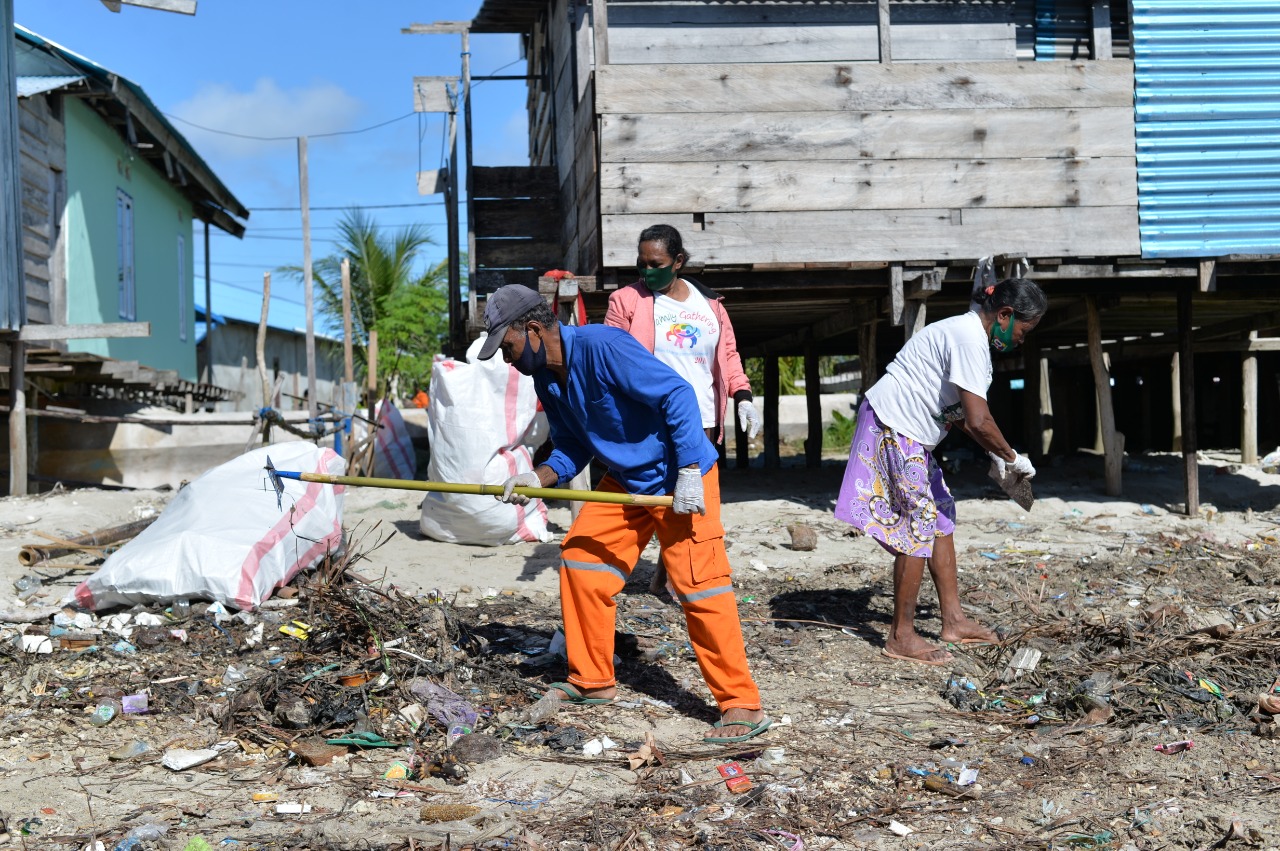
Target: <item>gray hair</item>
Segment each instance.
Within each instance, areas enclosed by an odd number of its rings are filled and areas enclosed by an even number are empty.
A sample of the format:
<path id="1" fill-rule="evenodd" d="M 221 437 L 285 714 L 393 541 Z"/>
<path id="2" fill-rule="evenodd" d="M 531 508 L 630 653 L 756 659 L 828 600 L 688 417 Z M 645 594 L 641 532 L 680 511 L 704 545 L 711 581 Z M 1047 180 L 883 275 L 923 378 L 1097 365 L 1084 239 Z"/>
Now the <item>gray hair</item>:
<path id="1" fill-rule="evenodd" d="M 560 321 L 546 301 L 542 300 L 511 323 L 515 327 L 523 328 L 528 321 L 537 321 L 545 328 L 555 328 Z"/>
<path id="2" fill-rule="evenodd" d="M 994 313 L 1005 307 L 1011 308 L 1016 318 L 1022 321 L 1039 320 L 1048 309 L 1048 299 L 1042 289 L 1033 281 L 1023 278 L 1008 278 L 975 294 L 975 301 L 983 313 Z"/>

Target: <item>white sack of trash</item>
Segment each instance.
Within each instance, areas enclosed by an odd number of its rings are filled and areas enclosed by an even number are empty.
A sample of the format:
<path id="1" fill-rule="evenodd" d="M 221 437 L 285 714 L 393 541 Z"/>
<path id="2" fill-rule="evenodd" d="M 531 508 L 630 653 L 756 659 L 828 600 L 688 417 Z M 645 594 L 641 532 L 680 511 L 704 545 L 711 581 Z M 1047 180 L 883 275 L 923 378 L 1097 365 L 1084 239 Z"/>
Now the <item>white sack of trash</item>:
<path id="1" fill-rule="evenodd" d="M 67 602 L 88 610 L 166 602 L 179 598 L 211 600 L 242 610 L 253 610 L 300 571 L 318 565 L 328 551 L 337 551 L 342 540 L 343 487 L 282 478 L 284 493 L 280 503 L 264 469 L 269 454 L 276 469 L 345 475 L 345 461 L 331 450 L 303 441 L 290 441 L 256 449 L 211 470 L 180 490 L 154 523 L 112 555 L 69 595 Z"/>
<path id="2" fill-rule="evenodd" d="M 379 427 L 374 443 L 374 463 L 372 475 L 379 478 L 414 479 L 417 472 L 416 453 L 404 419 L 398 408 L 389 400 L 381 400 L 376 403 L 374 417 Z M 368 427 L 363 420 L 356 419 L 353 424 L 352 445 L 358 445 L 367 435 Z M 363 409 L 362 416 L 368 416 L 368 409 Z"/>
<path id="3" fill-rule="evenodd" d="M 429 481 L 501 485 L 510 476 L 532 470 L 532 453 L 548 438 L 549 430 L 545 414 L 540 411 L 532 379 L 506 364 L 499 355 L 485 361 L 476 359 L 485 334 L 469 347 L 466 360 L 440 359 L 433 365 L 428 404 L 428 433 L 431 452 L 428 470 Z M 492 496 L 431 492 L 422 500 L 420 530 L 426 536 L 443 542 L 495 546 L 523 541 L 550 541 L 546 507 L 539 499 L 522 506 L 501 503 Z"/>

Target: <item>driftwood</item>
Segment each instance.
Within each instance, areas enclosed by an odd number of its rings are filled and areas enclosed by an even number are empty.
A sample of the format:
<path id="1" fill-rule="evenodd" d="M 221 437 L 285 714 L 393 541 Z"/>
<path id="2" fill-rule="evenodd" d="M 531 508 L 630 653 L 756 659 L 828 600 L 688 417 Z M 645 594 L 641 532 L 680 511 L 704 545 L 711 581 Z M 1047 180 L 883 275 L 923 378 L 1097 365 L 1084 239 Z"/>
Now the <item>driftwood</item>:
<path id="1" fill-rule="evenodd" d="M 29 567 L 41 562 L 67 555 L 79 551 L 93 549 L 131 539 L 149 526 L 157 519 L 158 516 L 100 530 L 65 540 L 54 539 L 54 543 L 47 545 L 32 544 L 23 546 L 19 552 L 18 559 L 22 565 Z"/>

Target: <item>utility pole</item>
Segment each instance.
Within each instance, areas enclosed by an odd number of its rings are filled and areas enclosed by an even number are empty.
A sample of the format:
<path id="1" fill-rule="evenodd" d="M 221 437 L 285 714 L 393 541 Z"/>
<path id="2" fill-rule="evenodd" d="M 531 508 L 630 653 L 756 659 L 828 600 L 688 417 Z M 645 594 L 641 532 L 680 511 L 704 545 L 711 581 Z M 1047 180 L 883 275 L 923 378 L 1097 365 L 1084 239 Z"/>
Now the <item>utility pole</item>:
<path id="1" fill-rule="evenodd" d="M 0 327 L 9 331 L 19 332 L 26 319 L 25 277 L 23 263 L 18 115 L 14 39 L 14 17 L 13 0 L 0 0 L 0 25 L 4 41 L 0 48 L 0 148 L 0 312 Z M 25 344 L 15 335 L 10 342 L 10 410 L 9 417 L 10 495 L 26 495 L 28 487 L 25 382 Z"/>
<path id="2" fill-rule="evenodd" d="M 204 222 L 204 268 L 205 290 L 206 324 L 205 346 L 206 360 L 206 373 L 203 380 L 212 385 L 212 331 L 213 327 L 211 297 L 211 260 L 210 237 L 210 224 L 208 218 Z"/>
<path id="3" fill-rule="evenodd" d="M 449 346 L 451 355 L 460 356 L 465 352 L 467 335 L 463 314 L 460 255 L 462 250 L 459 221 L 461 208 L 458 173 L 460 169 L 457 140 L 457 114 L 460 100 L 463 105 L 465 122 L 467 218 L 468 286 L 474 286 L 474 231 L 471 196 L 472 132 L 470 106 L 470 66 L 469 21 L 443 21 L 430 24 L 413 24 L 401 30 L 403 34 L 460 34 L 462 42 L 462 79 L 442 77 L 415 77 L 415 112 L 448 112 L 449 161 L 444 188 L 447 222 L 449 294 Z M 428 192 L 424 179 L 428 173 L 419 173 L 419 192 Z M 442 102 L 438 94 L 442 84 L 448 103 Z"/>
<path id="4" fill-rule="evenodd" d="M 314 325 L 311 241 L 309 206 L 308 166 L 307 151 L 307 136 L 299 136 L 298 141 L 298 157 L 301 218 L 303 238 L 303 262 L 306 326 L 307 394 L 309 419 L 313 421 L 318 417 L 318 403 L 316 387 L 316 367 Z"/>

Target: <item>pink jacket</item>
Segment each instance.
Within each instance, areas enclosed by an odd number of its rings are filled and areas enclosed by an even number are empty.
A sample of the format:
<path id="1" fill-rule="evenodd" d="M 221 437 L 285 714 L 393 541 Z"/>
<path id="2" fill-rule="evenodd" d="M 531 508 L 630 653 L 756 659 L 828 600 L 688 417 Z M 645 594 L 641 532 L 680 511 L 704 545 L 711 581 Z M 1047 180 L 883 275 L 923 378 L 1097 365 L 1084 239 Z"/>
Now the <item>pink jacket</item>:
<path id="1" fill-rule="evenodd" d="M 744 391 L 744 398 L 750 399 L 750 383 L 743 369 L 731 322 L 721 302 L 722 297 L 694 280 L 683 278 L 687 283 L 695 288 L 707 299 L 720 325 L 720 336 L 712 368 L 713 386 L 715 390 L 715 408 L 718 413 L 716 443 L 723 439 L 724 413 L 728 399 Z M 654 296 L 640 281 L 617 290 L 611 294 L 604 324 L 626 330 L 651 352 L 655 348 Z"/>

